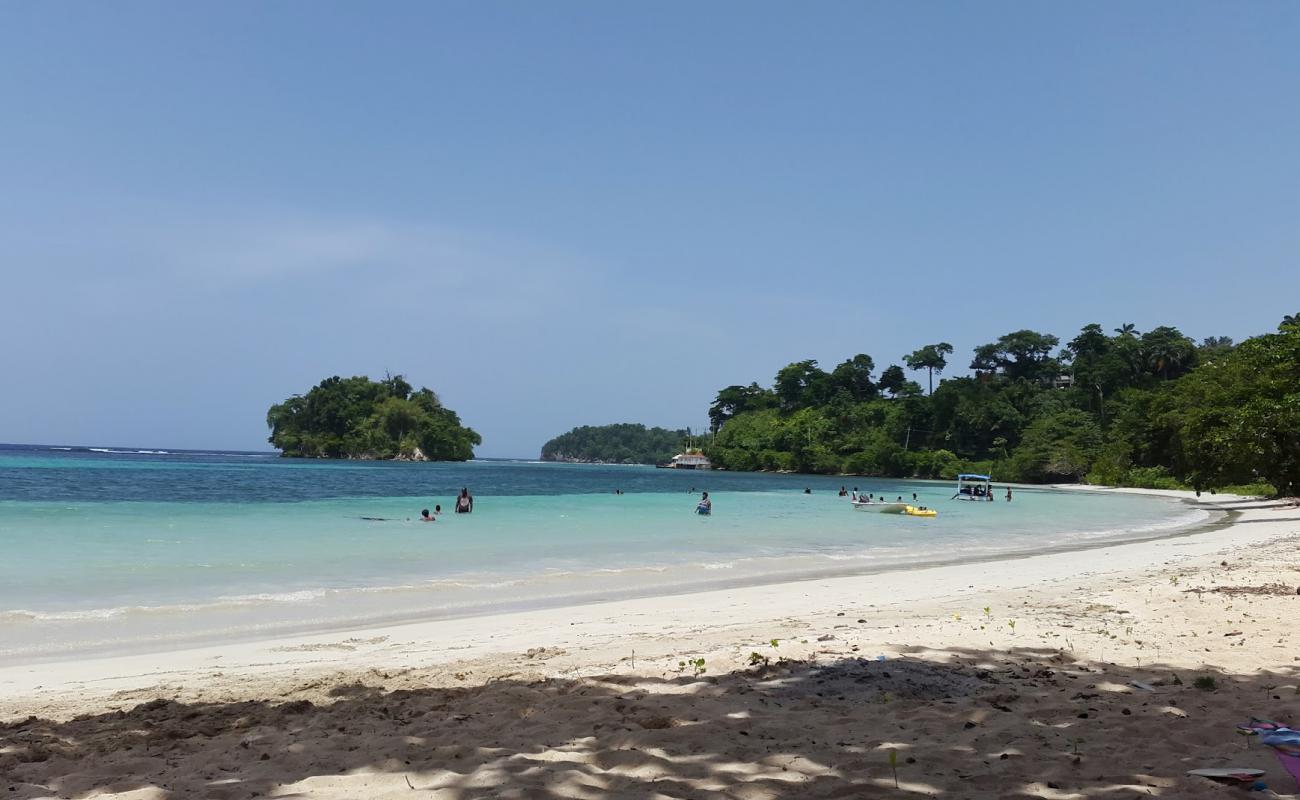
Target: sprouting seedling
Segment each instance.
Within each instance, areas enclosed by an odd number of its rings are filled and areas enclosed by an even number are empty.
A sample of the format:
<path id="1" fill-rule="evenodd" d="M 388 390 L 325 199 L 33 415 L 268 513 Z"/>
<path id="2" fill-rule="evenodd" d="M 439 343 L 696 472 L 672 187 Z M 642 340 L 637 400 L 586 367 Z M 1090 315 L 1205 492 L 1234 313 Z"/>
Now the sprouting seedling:
<path id="1" fill-rule="evenodd" d="M 1079 755 L 1079 745 L 1084 741 L 1082 737 L 1075 737 L 1073 740 L 1073 753 L 1077 758 Z"/>
<path id="2" fill-rule="evenodd" d="M 897 750 L 891 748 L 889 751 L 889 762 L 894 779 L 896 788 L 899 788 L 899 783 L 897 773 Z"/>
<path id="3" fill-rule="evenodd" d="M 697 677 L 706 672 L 705 659 L 701 657 L 692 661 L 691 665 L 693 669 L 693 675 Z"/>
<path id="4" fill-rule="evenodd" d="M 983 609 L 984 614 L 987 619 L 991 620 L 991 607 L 986 605 Z"/>
<path id="5" fill-rule="evenodd" d="M 1016 622 L 1015 620 L 1008 620 L 1007 624 L 1011 631 L 1014 633 Z"/>
<path id="6" fill-rule="evenodd" d="M 779 648 L 779 639 L 774 638 L 770 640 L 770 646 L 773 648 Z"/>
<path id="7" fill-rule="evenodd" d="M 956 621 L 960 621 L 961 617 L 960 613 L 953 613 L 953 619 Z"/>
<path id="8" fill-rule="evenodd" d="M 750 654 L 748 659 L 750 666 L 756 666 L 760 664 L 767 665 L 769 662 L 768 658 L 755 651 Z"/>

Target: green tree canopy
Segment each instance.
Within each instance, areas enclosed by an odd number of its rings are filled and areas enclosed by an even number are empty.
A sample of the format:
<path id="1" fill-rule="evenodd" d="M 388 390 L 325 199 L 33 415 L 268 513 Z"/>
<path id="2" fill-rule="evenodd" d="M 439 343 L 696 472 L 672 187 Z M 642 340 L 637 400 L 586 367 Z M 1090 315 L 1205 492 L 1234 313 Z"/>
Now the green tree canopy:
<path id="1" fill-rule="evenodd" d="M 933 374 L 942 372 L 947 365 L 946 356 L 953 353 L 953 346 L 945 341 L 935 344 L 928 344 L 903 358 L 909 369 L 915 370 L 927 369 L 929 380 L 929 393 L 933 395 Z"/>
<path id="2" fill-rule="evenodd" d="M 1004 335 L 995 342 L 977 347 L 970 368 L 983 371 L 1001 371 L 1008 379 L 1038 380 L 1055 378 L 1060 371 L 1060 364 L 1051 357 L 1051 352 L 1059 343 L 1058 337 L 1026 329 Z"/>
<path id="3" fill-rule="evenodd" d="M 1172 431 L 1189 480 L 1199 487 L 1265 481 L 1287 495 L 1300 493 L 1300 326 L 1289 326 L 1279 333 L 1256 337 L 1245 342 L 1224 357 L 1208 363 L 1181 379 L 1171 392 L 1162 420 Z"/>
<path id="4" fill-rule="evenodd" d="M 442 406 L 435 393 L 426 388 L 416 390 L 400 375 L 390 375 L 377 382 L 364 376 L 327 378 L 303 395 L 295 395 L 269 408 L 266 420 L 271 431 L 268 441 L 286 456 L 329 458 L 467 460 L 473 457 L 473 447 L 481 443 L 481 437 L 470 428 L 462 426 L 456 413 Z"/>

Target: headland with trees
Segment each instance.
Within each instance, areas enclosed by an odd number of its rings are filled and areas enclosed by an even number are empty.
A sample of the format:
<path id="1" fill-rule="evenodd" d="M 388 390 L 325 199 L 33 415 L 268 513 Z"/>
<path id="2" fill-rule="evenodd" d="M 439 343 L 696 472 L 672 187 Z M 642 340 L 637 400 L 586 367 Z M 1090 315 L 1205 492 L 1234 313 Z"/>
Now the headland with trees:
<path id="1" fill-rule="evenodd" d="M 577 427 L 546 442 L 541 449 L 541 460 L 587 463 L 656 464 L 665 462 L 681 451 L 684 442 L 689 434 L 689 430 L 672 430 L 632 423 L 621 423 L 609 425 Z"/>
<path id="2" fill-rule="evenodd" d="M 950 478 L 963 471 L 991 474 L 996 480 L 1036 482 L 1082 482 L 1151 488 L 1244 489 L 1254 493 L 1300 493 L 1300 315 L 1288 315 L 1276 331 L 1235 344 L 1227 337 L 1209 337 L 1198 343 L 1172 326 L 1159 326 L 1142 333 L 1129 323 L 1110 330 L 1091 323 L 1063 345 L 1057 335 L 1019 329 L 974 349 L 969 375 L 930 382 L 949 368 L 953 347 L 945 342 L 925 345 L 900 359 L 911 371 L 924 374 L 929 391 L 909 378 L 902 365 L 892 363 L 877 374 L 873 357 L 861 353 L 825 371 L 812 359 L 781 367 L 770 387 L 733 385 L 720 390 L 709 411 L 713 435 L 704 448 L 715 465 L 724 469 Z"/>

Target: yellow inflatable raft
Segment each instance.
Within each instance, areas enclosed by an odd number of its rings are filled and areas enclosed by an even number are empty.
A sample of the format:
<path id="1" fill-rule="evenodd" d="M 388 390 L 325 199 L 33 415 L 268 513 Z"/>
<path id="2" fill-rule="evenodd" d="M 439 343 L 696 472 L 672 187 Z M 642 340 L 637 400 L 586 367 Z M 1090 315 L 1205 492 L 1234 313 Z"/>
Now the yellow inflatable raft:
<path id="1" fill-rule="evenodd" d="M 933 509 L 923 508 L 919 508 L 914 506 L 908 505 L 905 510 L 905 513 L 912 516 L 929 517 L 933 517 L 937 516 L 937 511 Z"/>

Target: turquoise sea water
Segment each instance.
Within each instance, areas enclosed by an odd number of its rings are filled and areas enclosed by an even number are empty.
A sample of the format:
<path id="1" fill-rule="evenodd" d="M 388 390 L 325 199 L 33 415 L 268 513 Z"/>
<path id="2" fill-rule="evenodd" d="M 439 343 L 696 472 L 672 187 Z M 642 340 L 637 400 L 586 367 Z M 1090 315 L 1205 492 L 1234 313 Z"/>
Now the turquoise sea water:
<path id="1" fill-rule="evenodd" d="M 424 464 L 305 461 L 258 454 L 171 452 L 128 448 L 70 449 L 6 446 L 0 457 L 0 660 L 21 660 L 92 650 L 139 650 L 224 639 L 536 606 L 883 569 L 1167 535 L 1207 521 L 1209 514 L 1174 501 L 1150 497 L 1016 489 L 1014 503 L 953 502 L 949 483 L 661 470 L 642 467 L 547 464 L 519 461 Z M 856 512 L 836 492 L 841 485 L 889 496 L 919 494 L 918 503 L 939 509 L 935 519 Z M 441 504 L 448 513 L 459 487 L 468 486 L 477 499 L 473 515 L 445 514 L 433 524 L 416 521 L 421 509 Z M 711 518 L 693 514 L 699 490 L 709 490 L 715 505 Z"/>

